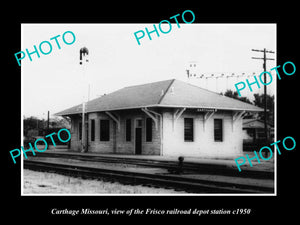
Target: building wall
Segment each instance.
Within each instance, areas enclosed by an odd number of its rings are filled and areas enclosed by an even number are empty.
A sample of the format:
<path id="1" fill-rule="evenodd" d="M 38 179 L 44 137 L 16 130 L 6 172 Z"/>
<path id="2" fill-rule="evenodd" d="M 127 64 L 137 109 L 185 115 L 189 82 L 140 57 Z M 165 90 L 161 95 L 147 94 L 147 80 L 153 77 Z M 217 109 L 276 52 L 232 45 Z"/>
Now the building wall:
<path id="1" fill-rule="evenodd" d="M 242 155 L 243 140 L 242 137 L 242 119 L 240 119 L 234 123 L 234 126 L 232 130 L 232 113 L 224 111 L 216 112 L 206 123 L 205 130 L 203 126 L 203 112 L 197 112 L 185 111 L 177 121 L 174 127 L 174 131 L 172 125 L 173 111 L 170 111 L 163 113 L 163 155 L 178 156 L 194 156 L 206 158 L 235 158 L 238 156 Z M 184 118 L 194 118 L 194 141 L 184 141 Z M 223 119 L 223 141 L 214 141 L 214 119 Z"/>
<path id="2" fill-rule="evenodd" d="M 116 151 L 115 138 L 115 126 L 116 126 L 112 119 L 106 114 L 104 113 L 89 113 L 88 116 L 88 120 L 89 126 L 88 131 L 89 129 L 88 142 L 88 152 L 92 152 L 111 153 L 115 153 Z M 109 137 L 110 137 L 109 141 L 100 141 L 100 121 L 101 119 L 105 120 L 108 119 L 109 121 L 109 132 L 110 130 Z M 95 140 L 91 142 L 91 120 L 94 119 L 95 121 Z"/>
<path id="3" fill-rule="evenodd" d="M 162 136 L 163 140 L 161 141 L 160 123 L 159 119 L 157 130 L 153 122 L 152 129 L 152 142 L 146 142 L 146 119 L 148 116 L 140 110 L 130 110 L 115 112 L 120 118 L 120 130 L 118 130 L 115 122 L 105 113 L 89 113 L 88 116 L 89 141 L 88 152 L 126 154 L 135 154 L 135 135 L 136 119 L 142 119 L 142 155 L 153 155 L 180 156 L 193 156 L 207 158 L 235 158 L 242 155 L 243 142 L 242 119 L 235 122 L 233 127 L 232 116 L 232 112 L 220 111 L 216 112 L 206 123 L 205 130 L 203 126 L 203 112 L 185 111 L 177 121 L 173 129 L 173 109 L 163 112 Z M 82 119 L 78 116 L 72 118 L 71 137 L 71 151 L 81 151 L 81 142 L 79 139 L 79 123 Z M 184 118 L 194 118 L 194 141 L 184 141 Z M 100 141 L 100 119 L 110 119 L 110 141 Z M 214 141 L 214 119 L 218 118 L 223 120 L 223 142 Z M 125 134 L 126 124 L 126 119 L 131 119 L 131 141 L 127 143 Z M 91 141 L 91 119 L 95 119 L 95 141 Z"/>
<path id="4" fill-rule="evenodd" d="M 79 139 L 79 121 L 81 121 L 81 118 L 78 116 L 71 116 L 71 127 L 70 131 L 71 135 L 71 139 L 70 150 L 75 151 L 81 151 L 81 143 Z"/>
<path id="5" fill-rule="evenodd" d="M 114 112 L 114 116 L 115 115 L 120 117 L 120 129 L 117 129 L 117 123 L 105 113 L 100 112 L 90 113 L 88 115 L 88 152 L 106 153 L 125 154 L 135 154 L 135 134 L 136 120 L 141 118 L 142 122 L 142 155 L 159 155 L 161 142 L 160 141 L 160 132 L 159 130 L 160 126 L 158 123 L 158 129 L 155 128 L 154 122 L 152 122 L 152 142 L 146 142 L 146 118 L 149 118 L 145 113 L 140 110 L 126 110 L 124 111 Z M 80 116 L 72 118 L 71 139 L 71 151 L 81 151 L 81 142 L 79 139 L 79 124 L 81 120 Z M 100 141 L 100 119 L 108 119 L 110 122 L 110 141 Z M 126 141 L 126 119 L 131 119 L 131 141 Z M 91 130 L 92 132 L 91 121 L 93 118 L 95 121 L 95 139 L 93 142 L 91 139 Z"/>

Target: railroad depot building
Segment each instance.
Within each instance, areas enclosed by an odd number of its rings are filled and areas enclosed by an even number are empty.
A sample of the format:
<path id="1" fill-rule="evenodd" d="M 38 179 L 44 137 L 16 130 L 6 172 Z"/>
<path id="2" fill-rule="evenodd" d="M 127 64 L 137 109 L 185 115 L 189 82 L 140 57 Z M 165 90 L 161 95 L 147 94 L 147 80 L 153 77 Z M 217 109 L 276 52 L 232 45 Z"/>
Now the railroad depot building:
<path id="1" fill-rule="evenodd" d="M 242 117 L 248 111 L 263 111 L 263 109 L 247 103 L 224 96 L 178 80 L 173 79 L 163 81 L 127 87 L 105 95 L 86 103 L 85 119 L 86 123 L 85 143 L 87 152 L 146 155 L 181 156 L 193 156 L 207 158 L 235 158 L 243 153 Z M 75 151 L 82 151 L 82 104 L 81 104 L 55 114 L 69 117 L 71 121 L 71 137 L 70 150 Z"/>

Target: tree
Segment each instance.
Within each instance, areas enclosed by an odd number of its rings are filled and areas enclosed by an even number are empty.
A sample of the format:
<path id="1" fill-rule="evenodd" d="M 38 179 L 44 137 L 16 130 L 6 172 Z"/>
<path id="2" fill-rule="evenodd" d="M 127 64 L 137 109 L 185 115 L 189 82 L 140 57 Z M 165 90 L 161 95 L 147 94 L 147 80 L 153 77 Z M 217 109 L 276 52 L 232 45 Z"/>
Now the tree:
<path id="1" fill-rule="evenodd" d="M 44 132 L 48 133 L 47 130 L 47 122 L 46 120 L 37 118 L 37 117 L 32 116 L 23 119 L 24 129 L 24 134 L 25 136 L 29 134 L 28 131 L 33 131 L 33 130 L 38 133 L 38 135 L 42 136 Z M 51 118 L 49 122 L 49 128 L 65 128 L 70 129 L 70 120 L 68 119 L 56 117 L 52 118 Z"/>
<path id="2" fill-rule="evenodd" d="M 70 120 L 66 118 L 53 117 L 55 118 L 51 118 L 49 124 L 50 128 L 60 128 L 64 127 L 69 129 L 70 127 Z"/>
<path id="3" fill-rule="evenodd" d="M 36 130 L 39 134 L 39 131 L 43 129 L 45 125 L 45 120 L 36 118 L 37 117 L 32 116 L 27 118 L 24 118 L 23 122 L 24 128 L 24 135 L 27 135 L 28 131 L 31 130 Z"/>
<path id="4" fill-rule="evenodd" d="M 267 119 L 268 117 L 267 121 L 268 123 L 273 125 L 274 123 L 274 96 L 275 95 L 271 96 L 267 94 Z M 254 101 L 253 101 L 255 105 L 259 107 L 264 108 L 264 94 L 254 94 Z M 259 115 L 260 119 L 264 120 L 264 112 L 260 112 Z"/>
<path id="5" fill-rule="evenodd" d="M 233 91 L 228 89 L 224 94 L 224 96 L 230 97 L 247 103 L 254 104 L 246 97 L 239 97 L 238 93 L 236 92 L 238 91 L 233 92 Z M 222 92 L 221 94 L 223 95 Z"/>

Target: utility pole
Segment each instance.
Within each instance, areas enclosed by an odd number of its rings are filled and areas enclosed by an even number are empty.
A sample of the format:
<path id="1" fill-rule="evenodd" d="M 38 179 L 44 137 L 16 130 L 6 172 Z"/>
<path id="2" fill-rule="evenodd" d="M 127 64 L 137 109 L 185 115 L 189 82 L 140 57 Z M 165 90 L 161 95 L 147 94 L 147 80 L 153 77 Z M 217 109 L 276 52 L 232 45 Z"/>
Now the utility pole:
<path id="1" fill-rule="evenodd" d="M 48 110 L 47 117 L 47 132 L 49 132 L 49 112 Z"/>
<path id="2" fill-rule="evenodd" d="M 268 144 L 268 137 L 267 120 L 267 87 L 268 86 L 264 85 L 264 131 L 265 139 L 266 143 L 264 144 Z M 266 57 L 266 53 L 270 53 L 274 54 L 276 52 L 266 50 L 266 48 L 265 48 L 262 50 L 252 49 L 252 51 L 261 52 L 263 52 L 263 58 L 253 57 L 251 58 L 254 59 L 258 59 L 263 60 L 263 70 L 266 71 L 266 61 L 269 60 L 275 60 L 272 58 L 268 58 Z M 268 83 L 266 81 L 266 73 L 264 73 L 264 83 Z M 267 151 L 266 152 L 267 154 Z"/>
<path id="3" fill-rule="evenodd" d="M 87 150 L 87 148 L 86 143 L 87 145 L 86 137 L 85 120 L 85 109 L 86 111 L 85 102 L 86 98 L 83 96 L 86 94 L 83 94 L 82 112 L 82 135 L 81 140 L 82 148 L 81 152 L 86 152 Z M 83 60 L 83 56 L 84 57 L 89 54 L 88 48 L 84 47 L 80 49 L 80 65 L 82 65 L 83 72 L 83 79 L 87 80 L 87 78 L 85 77 L 85 68 L 86 64 L 88 61 L 87 57 L 86 60 Z"/>

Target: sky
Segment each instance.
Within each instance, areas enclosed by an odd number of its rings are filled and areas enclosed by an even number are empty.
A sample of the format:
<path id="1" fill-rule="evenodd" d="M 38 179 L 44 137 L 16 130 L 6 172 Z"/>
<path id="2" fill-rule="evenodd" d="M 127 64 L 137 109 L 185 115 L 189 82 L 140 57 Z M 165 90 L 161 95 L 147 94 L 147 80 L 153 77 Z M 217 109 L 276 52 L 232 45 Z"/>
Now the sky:
<path id="1" fill-rule="evenodd" d="M 78 104 L 89 96 L 90 100 L 112 92 L 127 86 L 135 85 L 170 79 L 178 79 L 219 93 L 224 92 L 228 89 L 235 90 L 234 84 L 244 80 L 248 77 L 237 77 L 213 79 L 197 78 L 202 74 L 209 78 L 211 74 L 218 75 L 223 75 L 239 74 L 252 75 L 254 71 L 257 76 L 263 71 L 263 60 L 255 60 L 250 57 L 263 57 L 263 53 L 250 51 L 253 49 L 264 49 L 276 51 L 276 24 L 185 24 L 181 22 L 179 28 L 172 22 L 172 29 L 168 34 L 164 34 L 159 31 L 159 38 L 155 33 L 151 33 L 152 41 L 146 36 L 140 40 L 139 46 L 133 34 L 142 29 L 145 33 L 145 26 L 149 30 L 153 29 L 153 24 L 31 24 L 22 24 L 21 51 L 34 51 L 34 44 L 38 48 L 41 42 L 48 41 L 52 44 L 52 52 L 47 55 L 40 54 L 40 58 L 35 54 L 31 54 L 32 62 L 27 56 L 21 61 L 22 93 L 22 111 L 24 117 L 35 116 L 46 120 L 48 110 L 53 114 Z M 79 51 L 83 46 L 89 49 L 89 62 L 83 66 L 79 66 Z M 74 44 L 68 45 L 63 42 L 62 35 L 67 31 L 72 31 L 76 38 Z M 260 89 L 253 85 L 253 93 L 245 89 L 240 93 L 252 101 L 254 93 L 263 93 L 263 85 Z M 276 78 L 268 87 L 268 94 L 275 95 Z M 276 60 L 267 62 L 267 71 L 276 66 Z M 60 50 L 54 40 L 49 40 L 58 35 Z M 197 76 L 188 78 L 186 69 Z M 72 36 L 66 34 L 66 42 L 72 41 Z M 268 57 L 276 59 L 276 54 L 269 54 Z M 47 45 L 43 43 L 43 50 L 47 52 Z M 249 81 L 254 81 L 253 76 L 249 76 Z M 196 66 L 191 68 L 191 64 Z"/>

